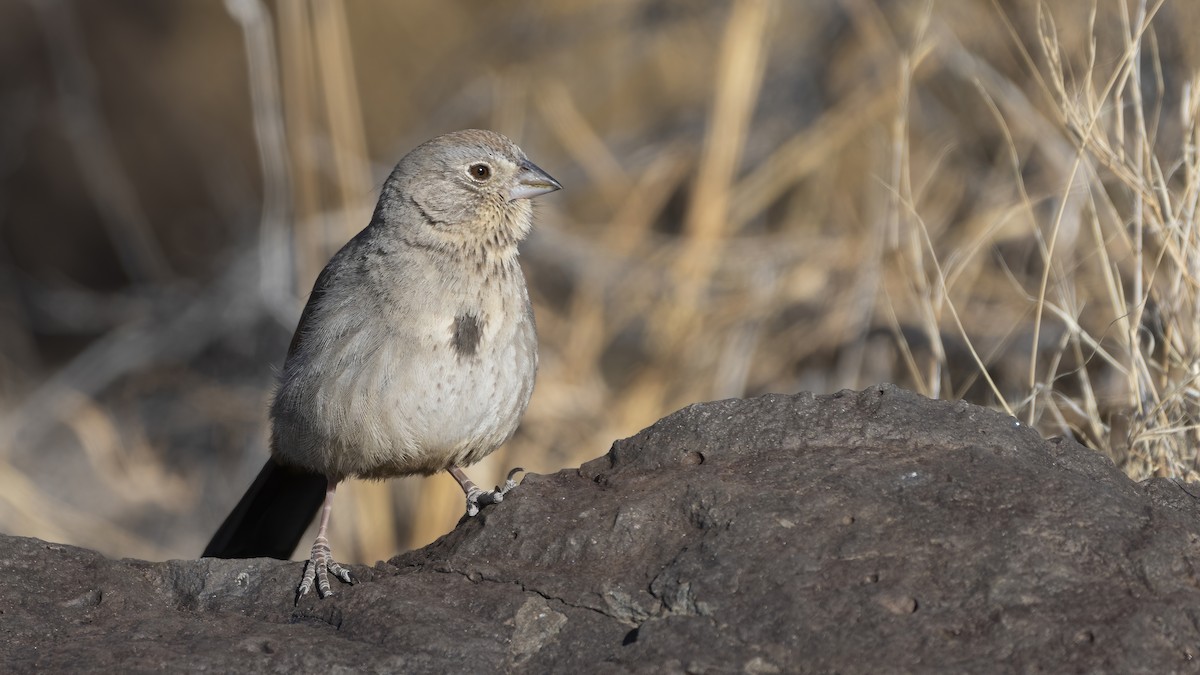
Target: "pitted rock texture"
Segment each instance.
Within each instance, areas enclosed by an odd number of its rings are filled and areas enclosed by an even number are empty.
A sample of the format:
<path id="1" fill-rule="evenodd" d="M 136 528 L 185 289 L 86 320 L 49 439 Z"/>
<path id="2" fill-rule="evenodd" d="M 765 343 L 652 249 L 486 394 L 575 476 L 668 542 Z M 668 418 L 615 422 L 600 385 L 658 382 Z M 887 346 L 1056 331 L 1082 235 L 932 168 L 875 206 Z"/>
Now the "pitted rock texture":
<path id="1" fill-rule="evenodd" d="M 408 672 L 1011 672 L 1189 672 L 1200 655 L 1200 487 L 1160 479 L 1134 484 L 1102 456 L 1069 440 L 1045 440 L 1010 417 L 965 403 L 934 401 L 888 386 L 827 396 L 783 395 L 697 404 L 671 415 L 576 470 L 527 477 L 519 489 L 424 549 L 353 571 L 361 582 L 326 599 L 293 600 L 301 564 L 269 560 L 113 561 L 82 549 L 5 536 L 0 565 L 0 655 L 6 670 L 329 672 L 335 670 Z"/>

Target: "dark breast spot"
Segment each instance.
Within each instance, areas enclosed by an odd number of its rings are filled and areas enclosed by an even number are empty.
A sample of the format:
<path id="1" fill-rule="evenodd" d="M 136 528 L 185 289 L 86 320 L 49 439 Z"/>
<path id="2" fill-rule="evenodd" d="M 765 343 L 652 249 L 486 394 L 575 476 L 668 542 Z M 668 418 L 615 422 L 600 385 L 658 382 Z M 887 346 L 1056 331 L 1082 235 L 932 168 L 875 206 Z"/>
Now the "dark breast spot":
<path id="1" fill-rule="evenodd" d="M 451 343 L 458 355 L 464 357 L 474 355 L 478 348 L 482 332 L 482 327 L 476 315 L 469 312 L 458 315 L 455 319 Z"/>

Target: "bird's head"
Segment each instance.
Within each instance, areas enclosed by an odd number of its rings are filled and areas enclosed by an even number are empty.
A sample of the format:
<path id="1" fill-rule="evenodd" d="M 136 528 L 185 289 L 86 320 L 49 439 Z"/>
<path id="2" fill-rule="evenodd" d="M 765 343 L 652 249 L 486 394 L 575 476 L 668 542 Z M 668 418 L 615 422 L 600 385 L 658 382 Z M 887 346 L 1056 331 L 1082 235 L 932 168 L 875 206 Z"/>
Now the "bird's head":
<path id="1" fill-rule="evenodd" d="M 485 240 L 514 241 L 522 239 L 529 231 L 531 211 L 529 199 L 561 189 L 561 184 L 530 161 L 519 147 L 503 135 L 486 130 L 463 130 L 439 136 L 417 147 L 401 160 L 385 185 L 379 208 L 387 202 L 408 218 L 415 215 L 441 233 L 453 236 L 482 236 Z"/>

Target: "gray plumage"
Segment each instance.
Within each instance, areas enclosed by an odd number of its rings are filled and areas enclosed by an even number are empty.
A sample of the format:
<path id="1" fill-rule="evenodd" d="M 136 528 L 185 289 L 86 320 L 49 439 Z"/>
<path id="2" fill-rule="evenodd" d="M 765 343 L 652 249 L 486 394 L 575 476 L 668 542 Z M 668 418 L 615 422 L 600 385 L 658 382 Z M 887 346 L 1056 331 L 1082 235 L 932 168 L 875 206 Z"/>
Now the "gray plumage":
<path id="1" fill-rule="evenodd" d="M 517 246 L 531 228 L 531 202 L 509 196 L 529 170 L 523 152 L 508 139 L 490 132 L 473 130 L 445 135 L 421 145 L 402 160 L 385 183 L 372 223 L 331 258 L 296 331 L 296 342 L 285 364 L 272 409 L 272 453 L 280 462 L 318 472 L 330 478 L 379 478 L 440 472 L 452 465 L 472 465 L 505 442 L 515 430 L 532 392 L 537 365 L 536 333 L 524 278 L 518 263 Z M 485 182 L 470 175 L 469 168 L 483 161 L 491 169 Z"/>
<path id="2" fill-rule="evenodd" d="M 272 459 L 281 466 L 325 477 L 327 486 L 320 531 L 299 594 L 305 594 L 315 579 L 321 595 L 329 594 L 326 570 L 349 583 L 349 573 L 332 559 L 325 534 L 336 485 L 345 478 L 377 479 L 450 470 L 467 494 L 468 514 L 504 495 L 480 491 L 459 468 L 479 461 L 513 436 L 533 390 L 538 358 L 534 319 L 516 247 L 531 229 L 532 198 L 562 187 L 505 137 L 489 131 L 468 130 L 440 136 L 414 149 L 398 163 L 384 184 L 371 223 L 334 255 L 318 278 L 292 340 L 270 411 Z M 248 516 L 234 513 L 208 547 L 213 556 L 232 549 Z M 256 485 L 275 478 L 269 462 Z M 239 510 L 259 510 L 248 494 Z M 256 520 L 257 533 L 269 528 Z M 287 487 L 269 487 L 273 494 Z"/>

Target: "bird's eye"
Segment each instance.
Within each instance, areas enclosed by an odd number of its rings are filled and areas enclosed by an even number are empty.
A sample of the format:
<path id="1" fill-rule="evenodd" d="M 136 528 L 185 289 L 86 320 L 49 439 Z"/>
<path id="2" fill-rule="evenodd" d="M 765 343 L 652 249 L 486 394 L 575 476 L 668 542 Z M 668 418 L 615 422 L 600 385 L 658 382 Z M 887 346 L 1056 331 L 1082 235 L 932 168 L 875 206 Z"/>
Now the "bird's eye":
<path id="1" fill-rule="evenodd" d="M 491 177 L 492 171 L 491 167 L 484 163 L 478 163 L 471 165 L 468 169 L 469 176 L 478 181 L 486 181 Z"/>

